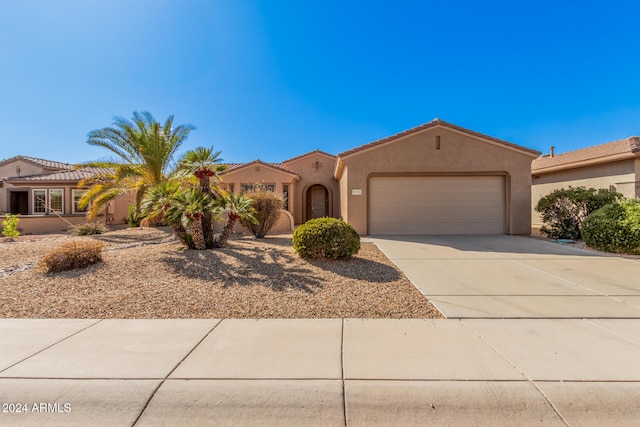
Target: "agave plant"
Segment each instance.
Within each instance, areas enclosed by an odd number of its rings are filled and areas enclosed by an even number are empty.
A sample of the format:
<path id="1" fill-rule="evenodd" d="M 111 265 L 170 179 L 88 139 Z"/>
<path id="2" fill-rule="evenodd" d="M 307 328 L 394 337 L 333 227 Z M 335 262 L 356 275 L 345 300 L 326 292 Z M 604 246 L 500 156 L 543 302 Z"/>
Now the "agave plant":
<path id="1" fill-rule="evenodd" d="M 241 218 L 247 221 L 254 223 L 257 221 L 255 217 L 255 210 L 253 206 L 252 200 L 243 194 L 230 193 L 226 196 L 221 198 L 217 201 L 218 206 L 228 211 L 228 216 L 227 221 L 221 233 L 215 235 L 215 247 L 224 247 L 228 245 L 228 240 L 237 220 Z"/>

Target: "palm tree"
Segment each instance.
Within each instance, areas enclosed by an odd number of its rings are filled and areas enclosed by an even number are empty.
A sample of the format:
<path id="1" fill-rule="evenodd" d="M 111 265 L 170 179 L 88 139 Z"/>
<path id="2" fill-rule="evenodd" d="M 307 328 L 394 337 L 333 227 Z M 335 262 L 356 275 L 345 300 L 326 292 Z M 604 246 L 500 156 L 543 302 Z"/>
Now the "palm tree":
<path id="1" fill-rule="evenodd" d="M 193 150 L 189 151 L 182 156 L 178 162 L 177 170 L 179 175 L 194 175 L 198 180 L 201 192 L 216 199 L 221 196 L 222 192 L 215 181 L 212 188 L 211 178 L 220 181 L 220 174 L 227 169 L 226 165 L 221 164 L 222 160 L 220 157 L 221 151 L 214 152 L 212 148 L 198 147 Z M 208 243 L 213 238 L 212 217 L 211 212 L 205 211 L 202 219 L 202 223 L 205 239 Z"/>
<path id="2" fill-rule="evenodd" d="M 130 192 L 136 192 L 136 213 L 140 213 L 140 205 L 147 191 L 164 181 L 171 171 L 174 154 L 195 127 L 191 125 L 173 126 L 173 116 L 169 116 L 163 125 L 157 122 L 149 112 L 134 112 L 132 121 L 119 117 L 114 117 L 113 126 L 91 131 L 88 135 L 88 144 L 106 148 L 116 156 L 116 160 L 91 162 L 79 166 L 106 168 L 106 170 L 80 182 L 78 186 L 91 186 L 90 190 L 80 199 L 79 206 L 84 207 L 91 204 L 88 217 L 92 218 L 109 202 L 118 196 Z"/>
<path id="3" fill-rule="evenodd" d="M 162 217 L 165 223 L 171 226 L 177 238 L 186 246 L 190 246 L 186 230 L 182 222 L 182 212 L 174 207 L 176 196 L 181 190 L 181 186 L 179 182 L 174 180 L 168 180 L 150 189 L 143 200 L 141 206 L 141 215 L 148 218 Z"/>
<path id="4" fill-rule="evenodd" d="M 166 214 L 171 222 L 176 218 L 180 218 L 183 225 L 189 231 L 193 248 L 200 250 L 206 249 L 206 242 L 204 235 L 202 223 L 203 213 L 207 211 L 219 213 L 222 209 L 217 206 L 211 196 L 204 194 L 197 189 L 183 190 L 176 192 L 173 196 L 173 201 Z"/>
<path id="5" fill-rule="evenodd" d="M 241 218 L 253 223 L 257 221 L 254 216 L 255 210 L 252 203 L 252 199 L 248 198 L 243 194 L 230 193 L 225 197 L 223 197 L 217 201 L 219 206 L 228 211 L 228 215 L 227 222 L 224 227 L 222 232 L 216 235 L 214 243 L 216 247 L 223 247 L 227 246 L 229 237 L 237 220 Z"/>

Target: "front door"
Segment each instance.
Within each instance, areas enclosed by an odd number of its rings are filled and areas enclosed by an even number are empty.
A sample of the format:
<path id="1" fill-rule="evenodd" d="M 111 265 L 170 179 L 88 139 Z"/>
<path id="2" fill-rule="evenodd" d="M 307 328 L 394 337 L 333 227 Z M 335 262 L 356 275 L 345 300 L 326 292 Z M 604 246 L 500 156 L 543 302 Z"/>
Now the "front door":
<path id="1" fill-rule="evenodd" d="M 9 210 L 11 214 L 29 215 L 28 206 L 28 191 L 10 191 L 10 203 Z"/>
<path id="2" fill-rule="evenodd" d="M 324 186 L 316 184 L 310 187 L 307 192 L 307 213 L 306 217 L 307 220 L 329 216 L 328 207 L 328 192 Z"/>

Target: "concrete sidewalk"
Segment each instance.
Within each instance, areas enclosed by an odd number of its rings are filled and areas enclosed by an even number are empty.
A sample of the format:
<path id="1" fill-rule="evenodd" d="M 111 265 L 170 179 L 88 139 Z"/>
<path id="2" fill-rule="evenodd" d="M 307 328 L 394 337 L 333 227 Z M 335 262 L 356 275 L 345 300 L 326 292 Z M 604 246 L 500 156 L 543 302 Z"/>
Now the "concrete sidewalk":
<path id="1" fill-rule="evenodd" d="M 0 319 L 0 425 L 315 425 L 326 426 L 417 425 L 610 425 L 640 425 L 640 319 L 473 319 L 413 320 L 312 319 L 140 320 L 60 320 Z"/>

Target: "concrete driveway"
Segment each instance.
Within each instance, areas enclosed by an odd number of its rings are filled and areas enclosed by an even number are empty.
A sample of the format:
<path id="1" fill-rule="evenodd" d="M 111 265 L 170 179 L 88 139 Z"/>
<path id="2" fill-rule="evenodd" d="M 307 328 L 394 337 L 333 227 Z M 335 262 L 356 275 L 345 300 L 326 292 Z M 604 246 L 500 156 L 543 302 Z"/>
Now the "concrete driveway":
<path id="1" fill-rule="evenodd" d="M 386 236 L 370 238 L 441 311 L 449 318 L 640 318 L 640 261 L 605 255 L 561 244 L 519 236 Z"/>

